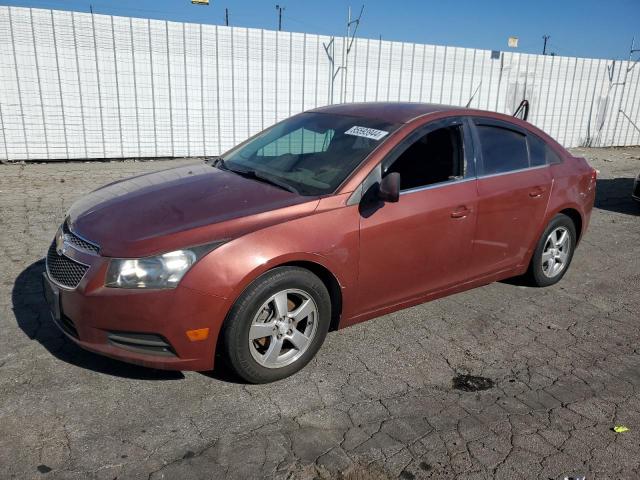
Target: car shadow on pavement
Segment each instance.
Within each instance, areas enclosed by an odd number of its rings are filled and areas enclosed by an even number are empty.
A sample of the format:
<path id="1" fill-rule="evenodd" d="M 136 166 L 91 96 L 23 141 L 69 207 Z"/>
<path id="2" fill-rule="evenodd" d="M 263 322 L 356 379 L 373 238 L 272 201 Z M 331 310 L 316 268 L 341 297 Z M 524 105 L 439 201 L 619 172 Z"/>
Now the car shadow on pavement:
<path id="1" fill-rule="evenodd" d="M 640 203 L 632 199 L 632 193 L 634 178 L 615 178 L 611 179 L 597 179 L 595 208 L 603 210 L 637 216 L 640 216 Z"/>
<path id="2" fill-rule="evenodd" d="M 42 281 L 42 275 L 45 269 L 44 259 L 34 263 L 21 272 L 15 280 L 12 292 L 12 302 L 13 310 L 18 325 L 29 338 L 37 341 L 55 357 L 70 364 L 100 373 L 119 377 L 142 380 L 179 380 L 184 378 L 183 372 L 158 370 L 125 363 L 105 357 L 83 350 L 66 337 L 56 326 L 52 321 L 49 309 L 44 297 Z"/>

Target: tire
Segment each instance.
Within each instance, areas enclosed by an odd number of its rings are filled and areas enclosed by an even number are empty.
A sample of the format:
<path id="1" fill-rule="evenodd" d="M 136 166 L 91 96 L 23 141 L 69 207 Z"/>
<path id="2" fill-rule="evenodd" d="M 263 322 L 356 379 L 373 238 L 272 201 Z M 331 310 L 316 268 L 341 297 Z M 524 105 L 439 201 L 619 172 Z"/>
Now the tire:
<path id="1" fill-rule="evenodd" d="M 329 328 L 331 316 L 331 301 L 327 289 L 321 280 L 308 270 L 297 267 L 278 267 L 259 277 L 242 293 L 228 314 L 222 331 L 223 353 L 227 364 L 239 377 L 250 383 L 268 383 L 290 376 L 304 367 L 315 355 L 323 343 Z"/>
<path id="2" fill-rule="evenodd" d="M 550 222 L 536 245 L 527 274 L 528 279 L 533 286 L 542 287 L 553 285 L 562 279 L 570 265 L 576 245 L 576 230 L 573 221 L 567 216 L 563 214 L 557 214 Z M 561 236 L 565 231 L 568 237 L 564 242 Z"/>

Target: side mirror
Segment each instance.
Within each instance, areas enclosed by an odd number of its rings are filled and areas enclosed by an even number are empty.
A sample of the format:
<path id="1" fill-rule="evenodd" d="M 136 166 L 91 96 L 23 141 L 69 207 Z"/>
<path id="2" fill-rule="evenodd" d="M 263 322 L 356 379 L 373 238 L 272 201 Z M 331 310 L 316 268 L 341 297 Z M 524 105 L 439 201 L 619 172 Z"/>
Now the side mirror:
<path id="1" fill-rule="evenodd" d="M 381 181 L 379 187 L 378 192 L 378 196 L 380 200 L 387 202 L 393 203 L 399 201 L 400 185 L 400 173 L 396 172 L 393 172 L 384 177 Z"/>

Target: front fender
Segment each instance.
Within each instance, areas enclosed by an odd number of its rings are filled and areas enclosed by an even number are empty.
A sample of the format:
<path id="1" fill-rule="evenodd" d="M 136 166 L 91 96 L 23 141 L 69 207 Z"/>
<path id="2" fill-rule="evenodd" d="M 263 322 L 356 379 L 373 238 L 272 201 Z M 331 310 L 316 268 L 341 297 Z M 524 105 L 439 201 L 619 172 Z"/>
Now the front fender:
<path id="1" fill-rule="evenodd" d="M 181 283 L 182 286 L 208 294 L 224 298 L 226 302 L 226 313 L 241 294 L 257 277 L 280 265 L 296 262 L 309 262 L 320 266 L 331 272 L 339 284 L 342 292 L 343 310 L 346 313 L 353 303 L 351 293 L 356 287 L 358 268 L 358 242 L 359 214 L 356 205 L 317 212 L 309 216 L 288 221 L 253 232 L 232 240 L 213 251 L 202 259 L 186 274 Z"/>

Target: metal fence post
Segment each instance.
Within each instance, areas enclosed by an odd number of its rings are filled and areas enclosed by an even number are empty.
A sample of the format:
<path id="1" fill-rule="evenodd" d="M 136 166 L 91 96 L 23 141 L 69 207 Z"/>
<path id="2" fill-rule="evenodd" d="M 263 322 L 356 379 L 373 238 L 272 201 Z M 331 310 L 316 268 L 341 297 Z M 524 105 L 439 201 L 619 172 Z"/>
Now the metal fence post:
<path id="1" fill-rule="evenodd" d="M 419 101 L 423 101 L 423 95 L 424 77 L 426 58 L 426 48 L 423 44 L 423 47 L 422 64 L 421 69 L 420 86 Z"/>
<path id="2" fill-rule="evenodd" d="M 369 69 L 369 63 L 370 43 L 370 39 L 367 39 L 366 56 L 365 70 L 364 83 L 363 102 L 367 100 L 368 83 Z"/>
<path id="3" fill-rule="evenodd" d="M 231 42 L 230 40 L 231 54 L 231 91 L 232 109 L 231 113 L 232 115 L 232 131 L 233 141 L 234 145 L 237 141 L 236 136 L 236 114 L 235 91 L 235 63 L 234 58 L 235 54 L 234 47 L 234 34 L 235 28 L 230 26 L 230 34 Z"/>
<path id="4" fill-rule="evenodd" d="M 10 32 L 14 65 L 15 69 L 15 75 L 18 94 L 18 97 L 23 137 L 27 159 L 30 159 L 29 148 L 29 144 L 27 138 L 22 94 L 22 90 L 20 86 L 19 68 L 18 68 L 15 44 L 13 23 L 12 16 L 12 8 L 8 6 Z M 56 66 L 57 64 L 57 54 L 56 56 Z M 65 139 L 66 137 L 66 128 L 65 130 Z M 54 36 L 55 38 L 55 31 Z M 58 75 L 59 77 L 59 70 Z"/>
<path id="5" fill-rule="evenodd" d="M 388 67 L 387 88 L 387 93 L 386 100 L 389 101 L 390 97 L 391 77 L 393 53 L 393 47 L 394 43 L 392 42 L 390 45 L 390 50 Z"/>
<path id="6" fill-rule="evenodd" d="M 187 140 L 187 154 L 190 158 L 191 154 L 190 131 L 189 103 L 188 88 L 187 61 L 186 60 L 186 28 L 185 23 L 182 23 L 182 30 L 183 52 L 183 70 L 185 90 L 185 108 L 186 118 Z"/>
<path id="7" fill-rule="evenodd" d="M 409 92 L 408 101 L 412 101 L 413 85 L 414 70 L 415 58 L 415 43 L 412 43 L 411 63 L 410 78 Z"/>
<path id="8" fill-rule="evenodd" d="M 169 111 L 170 123 L 171 147 L 172 157 L 175 157 L 175 142 L 174 137 L 173 114 L 172 93 L 171 70 L 171 66 L 170 49 L 169 40 L 168 21 L 165 21 L 166 52 L 168 82 Z"/>
<path id="9" fill-rule="evenodd" d="M 318 107 L 318 100 L 319 86 L 318 82 L 319 78 L 319 69 L 320 47 L 320 37 L 316 35 L 316 54 L 315 77 L 315 94 L 314 107 Z"/>
<path id="10" fill-rule="evenodd" d="M 251 135 L 250 120 L 251 116 L 250 111 L 250 80 L 249 82 L 250 74 L 250 69 L 249 62 L 250 64 L 249 45 L 249 29 L 247 28 L 245 29 L 246 43 L 245 47 L 246 53 L 246 95 L 247 129 L 247 138 Z"/>
<path id="11" fill-rule="evenodd" d="M 351 102 L 353 102 L 355 97 L 356 85 L 356 74 L 357 64 L 358 42 L 359 44 L 358 39 L 354 39 L 352 46 L 353 45 L 354 46 L 353 51 L 354 52 L 353 57 L 353 63 L 352 86 L 352 91 Z M 346 93 L 345 95 L 345 101 L 346 99 Z"/>
<path id="12" fill-rule="evenodd" d="M 477 50 L 473 48 L 473 55 L 472 64 L 471 75 L 469 83 L 469 91 L 468 96 L 469 100 L 467 101 L 470 101 L 474 91 L 474 86 L 476 59 Z M 463 103 L 466 105 L 467 102 Z"/>
<path id="13" fill-rule="evenodd" d="M 570 122 L 570 114 L 571 104 L 573 97 L 573 93 L 574 89 L 577 70 L 577 57 L 574 60 L 574 68 L 571 85 L 569 99 L 567 107 L 567 111 L 565 127 L 564 144 L 566 144 Z M 579 95 L 582 83 L 582 75 L 580 75 L 580 79 L 577 91 L 578 96 Z M 574 119 L 573 126 L 576 122 L 575 116 L 577 115 L 577 110 L 578 104 L 574 111 Z M 583 64 L 581 62 L 581 68 L 583 68 Z"/>
<path id="14" fill-rule="evenodd" d="M 119 87 L 119 81 L 117 55 L 117 50 L 116 46 L 115 37 L 114 23 L 113 16 L 110 16 L 112 39 L 113 50 L 114 66 L 115 77 L 116 93 L 117 107 L 118 113 L 118 121 L 119 133 L 121 149 L 121 157 L 124 157 L 124 146 L 123 142 L 122 121 L 121 105 Z"/>
<path id="15" fill-rule="evenodd" d="M 639 84 L 640 82 L 640 68 L 637 69 L 637 77 L 634 84 L 633 78 L 631 84 L 636 86 L 631 102 L 631 110 L 628 112 L 626 112 L 628 105 L 629 104 L 625 104 L 625 114 L 629 115 L 629 117 L 633 118 L 632 116 L 633 112 L 633 108 L 636 103 L 636 97 L 637 93 L 640 88 Z M 630 128 L 636 126 L 628 121 L 627 123 L 627 127 L 625 131 L 624 140 L 624 144 L 626 145 L 628 140 L 627 140 L 630 129 L 632 133 L 631 140 L 633 139 L 633 135 L 634 129 Z M 634 65 L 637 66 L 637 64 Z"/>
<path id="16" fill-rule="evenodd" d="M 451 104 L 453 103 L 453 94 L 456 74 L 455 69 L 456 71 L 456 68 L 457 48 L 454 47 L 453 56 L 452 68 L 450 74 L 451 72 L 451 83 L 449 93 L 449 98 L 448 103 Z"/>
<path id="17" fill-rule="evenodd" d="M 401 99 L 402 83 L 403 74 L 404 60 L 404 50 L 405 44 L 406 43 L 402 42 L 400 57 L 400 67 L 399 71 L 398 90 L 398 101 L 402 100 Z M 390 72 L 391 70 L 391 61 L 390 63 Z"/>
<path id="18" fill-rule="evenodd" d="M 433 102 L 433 93 L 434 87 L 435 73 L 436 55 L 437 47 L 433 45 L 432 50 L 433 48 L 433 53 L 431 69 L 431 80 L 430 85 L 429 102 Z"/>
<path id="19" fill-rule="evenodd" d="M 5 154 L 4 159 L 8 161 L 9 159 L 6 137 L 6 130 L 5 130 L 3 114 L 2 108 L 2 104 L 0 101 L 0 131 L 2 134 L 3 145 L 4 151 Z"/>
<path id="20" fill-rule="evenodd" d="M 216 104 L 217 122 L 218 144 L 218 150 L 217 155 L 221 155 L 222 151 L 221 126 L 220 101 L 220 89 L 219 66 L 219 46 L 218 31 L 218 27 L 216 24 L 215 29 L 215 55 L 216 63 L 215 61 L 216 73 Z"/>
<path id="21" fill-rule="evenodd" d="M 50 154 L 49 147 L 47 125 L 44 110 L 44 105 L 42 93 L 42 88 L 40 70 L 38 58 L 38 52 L 34 26 L 32 8 L 29 8 L 30 23 L 34 52 L 34 57 L 36 72 L 41 116 L 45 141 L 45 146 L 47 159 L 50 159 Z M 86 139 L 85 141 L 85 151 L 86 149 Z M 72 19 L 73 17 L 73 11 L 72 13 Z"/>
<path id="22" fill-rule="evenodd" d="M 201 129 L 203 148 L 203 155 L 207 158 L 206 137 L 205 121 L 204 92 L 204 64 L 203 45 L 202 28 L 202 24 L 199 24 L 199 43 L 200 65 L 200 92 L 201 114 Z"/>
<path id="23" fill-rule="evenodd" d="M 378 45 L 378 57 L 377 62 L 376 81 L 375 100 L 378 101 L 379 95 L 379 82 L 380 76 L 381 60 L 382 40 L 379 40 Z"/>
<path id="24" fill-rule="evenodd" d="M 301 111 L 305 111 L 305 100 L 306 78 L 306 53 L 307 35 L 305 32 L 303 35 L 303 47 L 302 70 L 302 85 L 301 102 L 302 106 Z"/>
<path id="25" fill-rule="evenodd" d="M 261 70 L 260 74 L 261 84 L 261 130 L 264 130 L 264 58 L 265 54 L 264 43 L 264 29 L 260 29 L 261 37 L 261 46 L 260 53 L 261 51 L 260 58 Z M 317 93 L 316 96 L 317 99 Z"/>
<path id="26" fill-rule="evenodd" d="M 133 74 L 134 92 L 134 98 L 135 114 L 136 122 L 137 144 L 138 157 L 142 157 L 141 151 L 140 130 L 140 126 L 138 108 L 137 78 L 136 67 L 136 61 L 134 43 L 133 28 L 132 19 L 130 16 L 129 20 L 130 38 L 131 45 L 132 63 Z"/>
<path id="27" fill-rule="evenodd" d="M 465 47 L 464 51 L 463 60 L 463 67 L 461 77 L 460 89 L 459 94 L 457 105 L 460 105 L 462 102 L 463 95 L 466 70 L 467 58 L 467 50 Z"/>
<path id="28" fill-rule="evenodd" d="M 443 104 L 444 82 L 446 68 L 447 50 L 447 46 L 445 46 L 444 49 L 444 54 L 442 68 L 441 82 L 440 89 L 440 94 L 438 103 Z"/>
<path id="29" fill-rule="evenodd" d="M 278 92 L 279 88 L 278 77 L 279 64 L 278 66 L 279 58 L 279 32 L 275 32 L 275 64 L 274 62 L 275 70 L 275 75 L 274 96 L 275 100 L 274 104 L 274 108 L 275 120 L 277 123 L 278 119 Z"/>
<path id="30" fill-rule="evenodd" d="M 147 20 L 148 40 L 149 51 L 150 71 L 151 86 L 152 102 L 152 110 L 154 133 L 154 148 L 155 156 L 158 157 L 157 126 L 156 108 L 155 99 L 155 84 L 153 62 L 153 54 L 151 34 L 150 19 Z"/>
<path id="31" fill-rule="evenodd" d="M 78 90 L 80 102 L 81 112 L 81 118 L 83 138 L 85 157 L 88 157 L 88 147 L 87 143 L 85 118 L 84 97 L 82 86 L 82 79 L 80 73 L 79 59 L 77 41 L 75 22 L 75 12 L 71 12 L 72 20 L 72 32 L 74 44 L 76 70 L 78 81 Z"/>
<path id="32" fill-rule="evenodd" d="M 95 14 L 91 13 L 92 28 L 92 32 L 94 49 L 94 54 L 96 70 L 96 76 L 98 96 L 100 119 L 101 130 L 102 144 L 103 158 L 106 158 L 106 147 L 104 125 L 103 110 L 101 90 L 101 81 L 100 74 L 98 53 L 96 37 L 95 22 L 94 15 Z"/>
<path id="33" fill-rule="evenodd" d="M 292 38 L 292 34 L 293 33 L 289 32 L 289 76 L 288 99 L 288 104 L 289 116 L 291 116 L 292 110 L 291 112 L 292 102 L 292 69 L 293 59 Z M 289 137 L 290 141 L 291 143 L 291 137 Z"/>
<path id="34" fill-rule="evenodd" d="M 62 91 L 62 87 L 60 71 L 58 53 L 57 42 L 57 38 L 55 26 L 55 18 L 53 14 L 53 10 L 50 10 L 51 14 L 52 28 L 54 49 L 55 53 L 55 59 L 59 91 L 60 104 L 61 104 L 62 117 L 63 129 L 65 141 L 65 146 L 66 158 L 69 158 L 69 153 L 67 133 L 66 114 L 64 108 L 64 103 Z M 15 54 L 15 48 L 14 50 L 14 56 Z"/>

